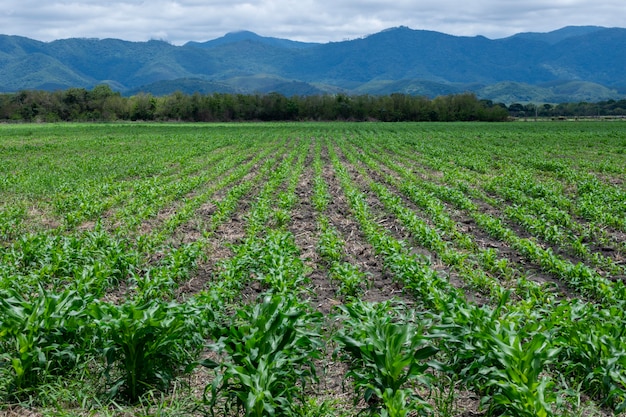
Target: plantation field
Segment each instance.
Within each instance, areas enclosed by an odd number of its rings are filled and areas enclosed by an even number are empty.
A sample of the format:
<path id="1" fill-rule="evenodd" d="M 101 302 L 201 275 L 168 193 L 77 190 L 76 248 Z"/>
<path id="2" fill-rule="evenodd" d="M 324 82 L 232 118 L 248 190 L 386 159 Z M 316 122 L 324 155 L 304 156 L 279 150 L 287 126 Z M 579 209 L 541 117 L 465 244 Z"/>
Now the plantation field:
<path id="1" fill-rule="evenodd" d="M 512 416 L 626 416 L 626 126 L 623 122 L 524 122 L 495 124 L 292 123 L 257 124 L 70 124 L 0 126 L 0 416 L 246 415 L 251 416 Z"/>

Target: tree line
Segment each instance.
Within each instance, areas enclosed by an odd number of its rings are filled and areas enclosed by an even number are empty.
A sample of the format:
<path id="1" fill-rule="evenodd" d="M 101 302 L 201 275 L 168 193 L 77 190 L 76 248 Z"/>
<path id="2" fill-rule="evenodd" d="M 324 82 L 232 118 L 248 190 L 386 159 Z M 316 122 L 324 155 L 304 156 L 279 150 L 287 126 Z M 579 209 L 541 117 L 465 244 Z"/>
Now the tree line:
<path id="1" fill-rule="evenodd" d="M 16 93 L 0 94 L 0 121 L 48 122 L 69 121 L 175 121 L 198 122 L 259 121 L 291 121 L 308 120 L 331 121 L 339 120 L 372 121 L 504 121 L 511 117 L 539 117 L 585 116 L 625 114 L 626 100 L 615 102 L 544 105 L 538 106 L 530 104 L 524 105 L 515 103 L 508 106 L 488 100 L 481 100 L 471 93 L 442 96 L 433 99 L 396 93 L 388 95 L 361 95 L 331 94 L 287 97 L 278 93 L 259 94 L 197 93 L 189 95 L 178 92 L 163 96 L 142 93 L 129 97 L 123 96 L 106 85 L 99 85 L 91 89 L 77 88 L 55 91 L 24 90 Z"/>
<path id="2" fill-rule="evenodd" d="M 335 94 L 287 97 L 278 93 L 258 94 L 231 94 L 223 93 L 201 94 L 185 94 L 178 92 L 163 96 L 142 93 L 129 97 L 123 96 L 106 85 L 98 85 L 92 89 L 76 88 L 51 92 L 46 91 L 26 90 L 15 93 L 0 94 L 0 121 L 37 121 L 46 122 L 69 121 L 185 121 L 189 122 L 274 121 L 318 120 L 323 121 L 346 120 L 364 121 L 368 120 L 391 121 L 504 121 L 509 115 L 505 108 L 476 98 L 472 93 L 439 97 L 432 99 L 401 94 L 393 94 L 384 96 Z"/>

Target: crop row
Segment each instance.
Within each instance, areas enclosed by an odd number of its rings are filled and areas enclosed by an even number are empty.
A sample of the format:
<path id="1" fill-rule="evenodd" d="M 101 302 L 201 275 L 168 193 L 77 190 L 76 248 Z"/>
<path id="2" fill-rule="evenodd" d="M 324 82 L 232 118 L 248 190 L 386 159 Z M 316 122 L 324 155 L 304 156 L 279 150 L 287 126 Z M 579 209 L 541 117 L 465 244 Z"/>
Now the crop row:
<path id="1" fill-rule="evenodd" d="M 490 399 L 493 408 L 503 408 L 517 415 L 547 415 L 552 413 L 550 404 L 557 400 L 550 391 L 555 384 L 545 376 L 545 371 L 558 363 L 553 369 L 576 380 L 593 394 L 605 393 L 607 403 L 613 404 L 619 409 L 623 408 L 624 392 L 617 387 L 623 386 L 623 368 L 613 373 L 612 381 L 601 378 L 596 374 L 599 362 L 606 368 L 616 353 L 615 349 L 597 358 L 583 372 L 581 358 L 589 359 L 589 340 L 573 342 L 572 333 L 583 320 L 592 338 L 602 333 L 614 348 L 622 345 L 620 332 L 607 332 L 607 324 L 600 319 L 593 305 L 577 302 L 560 304 L 554 311 L 535 303 L 530 310 L 524 302 L 518 307 L 506 303 L 506 292 L 494 310 L 486 306 L 479 308 L 467 303 L 462 295 L 445 279 L 429 268 L 427 260 L 410 254 L 405 245 L 388 235 L 373 221 L 364 196 L 354 188 L 344 170 L 343 183 L 357 217 L 365 233 L 398 279 L 403 281 L 403 285 L 416 293 L 427 308 L 441 315 L 439 319 L 447 325 L 442 335 L 449 359 L 448 365 L 469 384 L 485 394 L 485 399 Z M 600 354 L 604 346 L 595 343 L 596 354 Z M 569 313 L 576 314 L 576 319 L 562 316 Z M 337 160 L 337 169 L 341 174 L 342 168 Z"/>
<path id="2" fill-rule="evenodd" d="M 621 298 L 623 293 L 623 286 L 621 282 L 612 283 L 593 269 L 583 263 L 573 263 L 557 254 L 550 248 L 545 248 L 534 239 L 521 237 L 500 218 L 483 211 L 472 199 L 468 194 L 468 189 L 459 185 L 446 185 L 423 179 L 416 175 L 408 168 L 387 159 L 385 163 L 392 169 L 401 176 L 403 180 L 431 193 L 440 199 L 467 213 L 476 223 L 483 230 L 496 239 L 507 242 L 524 257 L 540 266 L 544 270 L 570 283 L 572 288 L 585 294 L 589 294 L 601 300 L 605 299 L 610 300 L 616 297 Z"/>

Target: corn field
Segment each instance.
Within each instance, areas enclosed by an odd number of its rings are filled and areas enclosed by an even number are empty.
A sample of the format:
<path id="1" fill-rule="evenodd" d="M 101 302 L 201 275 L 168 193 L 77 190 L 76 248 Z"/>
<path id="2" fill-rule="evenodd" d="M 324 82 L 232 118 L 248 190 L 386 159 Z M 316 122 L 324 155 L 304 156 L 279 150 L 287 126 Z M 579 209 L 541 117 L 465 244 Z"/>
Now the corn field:
<path id="1" fill-rule="evenodd" d="M 154 415 L 227 416 L 602 416 L 626 414 L 626 125 L 620 122 L 521 122 L 498 124 L 472 123 L 65 124 L 0 126 L 0 414 L 82 416 Z"/>

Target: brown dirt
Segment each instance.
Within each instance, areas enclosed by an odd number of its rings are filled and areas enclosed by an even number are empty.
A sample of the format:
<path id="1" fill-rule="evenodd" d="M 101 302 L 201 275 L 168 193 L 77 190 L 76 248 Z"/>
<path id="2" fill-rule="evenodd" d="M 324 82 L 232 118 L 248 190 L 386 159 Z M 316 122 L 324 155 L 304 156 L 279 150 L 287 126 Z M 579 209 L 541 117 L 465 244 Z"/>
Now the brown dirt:
<path id="1" fill-rule="evenodd" d="M 335 301 L 335 291 L 321 263 L 321 259 L 316 249 L 318 241 L 318 234 L 316 218 L 316 213 L 311 203 L 311 197 L 313 193 L 313 184 L 312 157 L 311 148 L 313 143 L 312 141 L 305 162 L 306 168 L 300 178 L 295 193 L 298 198 L 298 202 L 292 210 L 291 221 L 289 229 L 294 235 L 295 242 L 301 251 L 300 257 L 304 262 L 309 271 L 307 277 L 310 281 L 311 304 L 324 313 L 328 313 Z"/>
<path id="2" fill-rule="evenodd" d="M 601 238 L 608 238 L 608 243 L 597 245 L 592 242 L 586 242 L 591 252 L 599 252 L 604 256 L 612 259 L 615 263 L 626 266 L 626 232 L 622 231 L 617 231 L 601 230 L 606 235 Z"/>
<path id="3" fill-rule="evenodd" d="M 60 218 L 56 217 L 50 212 L 45 211 L 39 207 L 35 206 L 31 206 L 27 211 L 26 217 L 24 221 L 26 229 L 29 230 L 36 230 L 40 229 L 47 230 L 55 229 L 61 227 L 62 223 Z"/>
<path id="4" fill-rule="evenodd" d="M 33 410 L 17 405 L 14 406 L 10 406 L 5 409 L 0 409 L 0 417 L 40 417 L 44 415 L 34 410 Z"/>
<path id="5" fill-rule="evenodd" d="M 133 291 L 129 285 L 127 281 L 123 281 L 116 286 L 107 290 L 101 300 L 108 303 L 119 305 L 129 298 L 129 294 Z"/>

